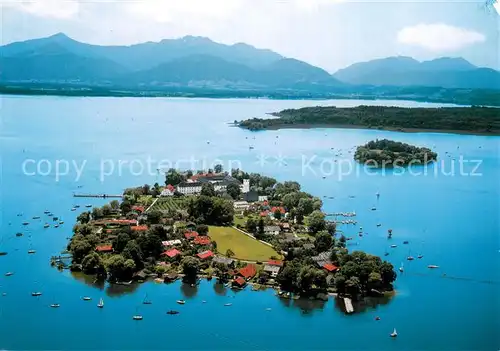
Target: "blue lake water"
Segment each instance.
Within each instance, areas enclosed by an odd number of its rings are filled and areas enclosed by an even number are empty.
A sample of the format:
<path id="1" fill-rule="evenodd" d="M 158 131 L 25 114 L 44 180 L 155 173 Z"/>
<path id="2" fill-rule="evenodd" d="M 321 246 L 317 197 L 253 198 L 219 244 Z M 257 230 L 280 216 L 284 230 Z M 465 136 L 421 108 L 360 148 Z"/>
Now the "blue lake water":
<path id="1" fill-rule="evenodd" d="M 0 250 L 10 253 L 0 258 L 0 300 L 0 349 L 78 349 L 93 350 L 116 349 L 251 349 L 270 350 L 311 349 L 389 350 L 393 349 L 430 350 L 493 350 L 499 348 L 500 187 L 498 181 L 500 174 L 499 137 L 424 133 L 411 134 L 371 130 L 325 129 L 265 131 L 254 133 L 230 126 L 230 122 L 287 108 L 317 105 L 353 106 L 363 104 L 414 106 L 434 106 L 430 104 L 399 101 L 304 101 L 31 97 L 2 96 L 0 100 Z M 355 237 L 350 249 L 360 249 L 379 255 L 390 250 L 388 258 L 397 268 L 404 260 L 405 271 L 396 281 L 397 296 L 388 303 L 362 313 L 347 316 L 340 312 L 331 298 L 326 304 L 283 301 L 274 296 L 274 292 L 224 291 L 210 282 L 203 282 L 195 291 L 176 284 L 170 285 L 147 283 L 122 294 L 107 286 L 100 289 L 49 266 L 49 258 L 64 249 L 77 213 L 69 211 L 74 204 L 104 204 L 103 200 L 73 200 L 72 192 L 121 193 L 124 187 L 164 181 L 155 169 L 175 165 L 187 168 L 191 158 L 206 162 L 205 168 L 219 158 L 227 169 L 230 162 L 247 170 L 267 174 L 282 180 L 298 180 L 305 190 L 323 198 L 325 212 L 357 211 L 359 225 L 339 227 L 349 236 Z M 352 148 L 375 138 L 387 138 L 433 148 L 439 153 L 440 162 L 427 168 L 427 175 L 367 173 L 362 168 L 347 173 Z M 59 228 L 43 229 L 46 208 L 66 222 Z M 385 233 L 392 227 L 397 248 L 391 250 Z M 423 260 L 405 261 L 409 253 L 425 255 Z M 138 310 L 144 317 L 143 322 L 134 322 L 131 317 Z M 146 293 L 153 302 L 149 307 L 140 304 Z M 97 309 L 96 304 L 101 295 L 105 300 L 105 309 Z M 182 313 L 170 317 L 165 312 L 173 307 Z M 395 340 L 388 337 L 395 326 L 400 336 Z M 174 304 L 179 297 L 188 300 L 184 307 Z M 35 290 L 43 291 L 42 297 L 34 298 L 29 294 Z M 52 309 L 47 306 L 57 300 L 62 308 Z M 459 161 L 461 156 L 468 161 L 460 171 Z M 360 225 L 368 235 L 356 236 Z M 439 270 L 428 270 L 428 264 L 440 265 Z M 93 301 L 83 302 L 81 296 L 93 296 Z M 36 249 L 36 255 L 27 255 L 28 249 Z M 8 270 L 16 273 L 10 277 L 3 276 Z M 83 170 L 79 178 L 74 164 Z M 40 221 L 31 220 L 34 215 L 43 216 Z M 31 223 L 26 228 L 21 225 L 25 219 Z M 22 231 L 25 235 L 19 238 L 14 233 Z M 57 180 L 56 163 L 61 174 Z M 65 161 L 71 166 L 66 173 Z M 194 168 L 204 168 L 200 162 Z"/>

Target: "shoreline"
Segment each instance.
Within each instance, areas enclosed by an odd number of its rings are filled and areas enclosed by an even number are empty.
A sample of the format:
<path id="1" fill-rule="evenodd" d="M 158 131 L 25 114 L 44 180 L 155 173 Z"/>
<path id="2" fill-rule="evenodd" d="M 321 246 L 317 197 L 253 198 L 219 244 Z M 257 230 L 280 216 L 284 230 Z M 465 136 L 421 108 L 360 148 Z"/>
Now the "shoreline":
<path id="1" fill-rule="evenodd" d="M 413 128 L 392 128 L 388 127 L 378 128 L 370 128 L 365 126 L 357 125 L 324 124 L 292 124 L 290 125 L 285 124 L 281 125 L 275 125 L 256 130 L 251 130 L 247 128 L 236 125 L 241 128 L 254 132 L 257 132 L 269 130 L 294 129 L 342 129 L 365 130 L 385 131 L 407 133 L 429 133 L 452 134 L 465 135 L 488 136 L 500 136 L 500 131 L 492 132 L 469 131 L 461 130 L 439 130 L 435 129 Z"/>

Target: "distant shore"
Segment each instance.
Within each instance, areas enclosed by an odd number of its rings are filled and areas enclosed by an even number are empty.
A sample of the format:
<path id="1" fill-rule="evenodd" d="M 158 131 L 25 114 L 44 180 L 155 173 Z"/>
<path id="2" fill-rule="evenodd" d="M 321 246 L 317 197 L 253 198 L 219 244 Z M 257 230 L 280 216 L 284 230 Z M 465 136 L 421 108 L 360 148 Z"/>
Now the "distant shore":
<path id="1" fill-rule="evenodd" d="M 342 129 L 365 130 L 376 130 L 397 132 L 410 133 L 432 133 L 455 134 L 467 135 L 488 136 L 500 136 L 500 131 L 485 132 L 477 131 L 451 130 L 444 130 L 416 128 L 396 128 L 384 127 L 370 128 L 366 126 L 356 125 L 327 124 L 326 124 L 285 124 L 281 125 L 275 125 L 263 128 L 257 131 L 288 129 L 323 129 L 327 128 L 332 129 Z"/>

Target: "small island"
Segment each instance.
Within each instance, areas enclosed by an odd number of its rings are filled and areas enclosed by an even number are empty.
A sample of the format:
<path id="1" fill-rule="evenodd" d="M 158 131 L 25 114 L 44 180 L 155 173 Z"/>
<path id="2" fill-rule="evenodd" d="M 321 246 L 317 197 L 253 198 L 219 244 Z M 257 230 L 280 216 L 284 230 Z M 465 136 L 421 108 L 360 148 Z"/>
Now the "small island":
<path id="1" fill-rule="evenodd" d="M 412 108 L 381 106 L 361 106 L 350 108 L 338 108 L 334 106 L 297 108 L 270 114 L 276 118 L 263 119 L 257 118 L 234 122 L 237 126 L 254 131 L 263 130 L 270 130 L 288 128 L 356 128 L 375 129 L 408 132 L 420 132 L 424 131 L 492 135 L 500 135 L 500 114 L 498 108 L 480 107 Z"/>
<path id="2" fill-rule="evenodd" d="M 67 248 L 72 257 L 70 269 L 116 284 L 132 284 L 134 280 L 140 282 L 150 279 L 168 283 L 180 279 L 189 284 L 197 284 L 199 278 L 214 279 L 235 289 L 242 289 L 249 285 L 256 289 L 263 287 L 275 288 L 281 298 L 305 298 L 327 299 L 329 293 L 356 300 L 371 296 L 391 294 L 396 276 L 393 265 L 379 257 L 359 251 L 349 252 L 346 243 L 351 240 L 336 230 L 339 222 L 326 220 L 326 215 L 321 211 L 322 203 L 320 199 L 302 191 L 299 183 L 293 181 L 279 182 L 274 178 L 235 169 L 225 173 L 218 164 L 214 170 L 181 172 L 171 168 L 166 174 L 165 187 L 157 184 L 125 189 L 122 202 L 114 200 L 100 208 L 96 207 L 79 215 Z"/>
<path id="3" fill-rule="evenodd" d="M 433 152 L 429 148 L 413 146 L 405 143 L 385 139 L 379 140 L 369 142 L 362 146 L 358 146 L 354 155 L 354 159 L 359 162 L 368 165 L 376 167 L 398 167 L 412 165 L 424 165 L 437 160 L 437 153 Z"/>

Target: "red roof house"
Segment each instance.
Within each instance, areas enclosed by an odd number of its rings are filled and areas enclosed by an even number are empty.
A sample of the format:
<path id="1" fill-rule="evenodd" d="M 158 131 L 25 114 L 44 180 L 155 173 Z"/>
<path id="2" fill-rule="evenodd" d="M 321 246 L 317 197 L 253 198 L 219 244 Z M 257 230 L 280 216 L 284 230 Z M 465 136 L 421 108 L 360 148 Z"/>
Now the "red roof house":
<path id="1" fill-rule="evenodd" d="M 100 245 L 102 246 L 97 246 L 95 250 L 98 252 L 112 252 L 113 250 L 112 245 Z"/>
<path id="2" fill-rule="evenodd" d="M 142 206 L 133 206 L 132 209 L 133 211 L 142 212 L 140 213 L 144 212 L 145 208 Z"/>
<path id="3" fill-rule="evenodd" d="M 262 211 L 260 214 L 261 217 L 265 217 L 269 215 L 269 211 L 265 210 L 267 211 Z"/>
<path id="4" fill-rule="evenodd" d="M 279 266 L 282 267 L 283 265 L 283 261 L 277 260 L 269 260 L 267 263 L 267 264 L 275 266 Z"/>
<path id="5" fill-rule="evenodd" d="M 203 260 L 210 258 L 214 256 L 213 252 L 209 250 L 202 252 L 197 254 L 198 257 Z"/>
<path id="6" fill-rule="evenodd" d="M 200 235 L 195 231 L 189 231 L 184 234 L 185 238 L 189 240 L 190 239 L 192 239 L 197 237 Z"/>
<path id="7" fill-rule="evenodd" d="M 256 268 L 257 267 L 253 264 L 248 264 L 248 265 L 238 271 L 238 275 L 239 274 L 246 279 L 249 279 L 255 276 L 257 271 Z"/>
<path id="8" fill-rule="evenodd" d="M 131 229 L 132 231 L 139 232 L 147 231 L 148 230 L 148 226 L 144 225 L 140 225 L 142 226 L 132 226 Z"/>
<path id="9" fill-rule="evenodd" d="M 328 263 L 327 263 L 323 265 L 323 268 L 330 272 L 334 272 L 338 270 L 338 266 L 337 268 L 335 265 Z"/>
<path id="10" fill-rule="evenodd" d="M 170 191 L 173 192 L 175 192 L 175 187 L 173 185 L 169 184 L 165 187 Z"/>
<path id="11" fill-rule="evenodd" d="M 286 209 L 285 211 L 284 207 L 272 207 L 271 212 L 274 213 L 277 211 L 279 211 L 282 213 L 280 214 L 284 214 L 286 213 Z"/>
<path id="12" fill-rule="evenodd" d="M 199 236 L 194 238 L 194 243 L 198 245 L 208 245 L 212 242 L 211 241 L 210 237 L 206 236 Z"/>
<path id="13" fill-rule="evenodd" d="M 246 281 L 245 279 L 241 277 L 237 277 L 237 278 L 233 280 L 233 285 L 235 285 L 239 287 L 242 287 L 246 285 Z"/>
<path id="14" fill-rule="evenodd" d="M 173 249 L 166 251 L 161 255 L 168 256 L 169 258 L 173 258 L 181 254 L 182 253 L 178 250 L 176 249 Z"/>

